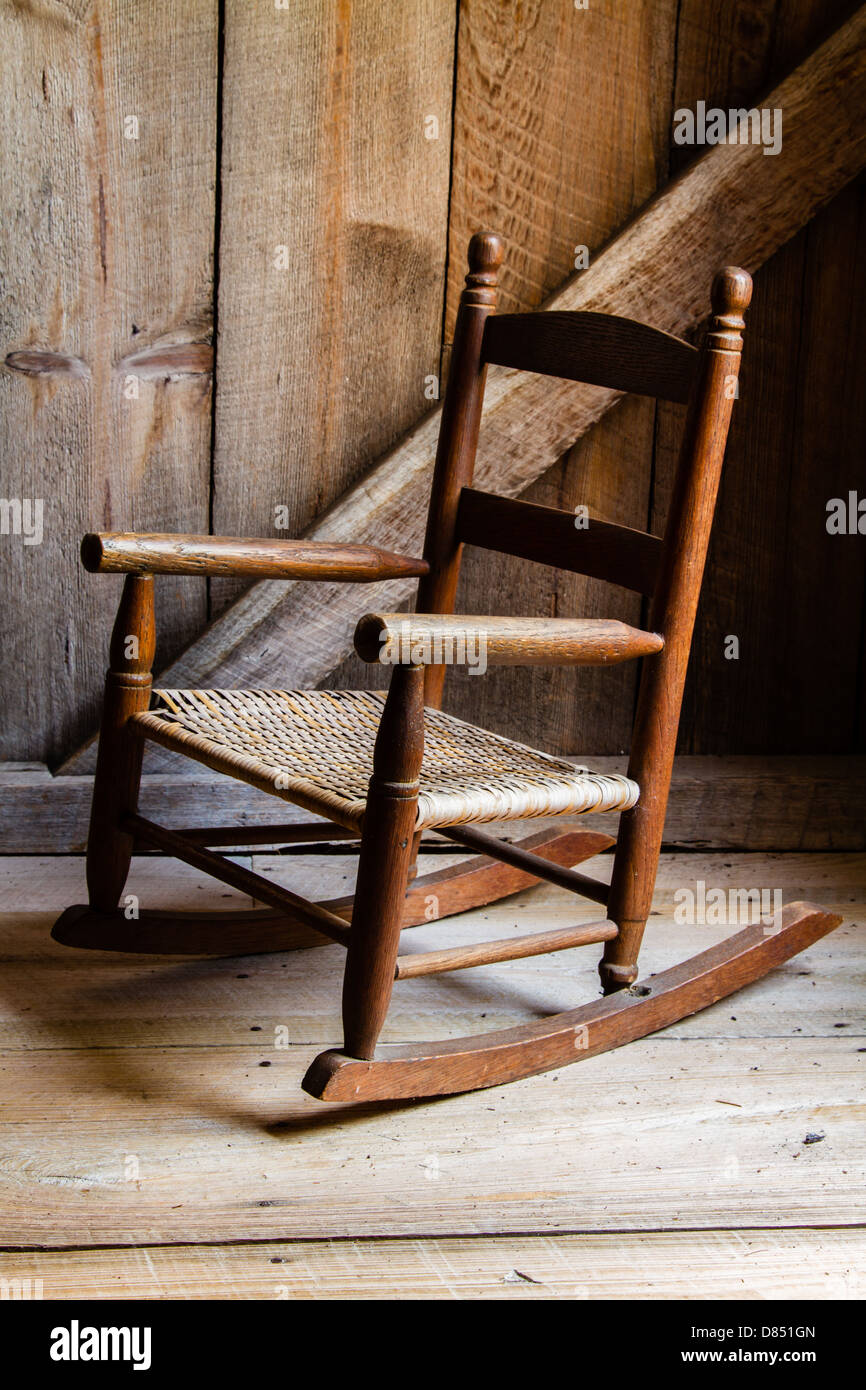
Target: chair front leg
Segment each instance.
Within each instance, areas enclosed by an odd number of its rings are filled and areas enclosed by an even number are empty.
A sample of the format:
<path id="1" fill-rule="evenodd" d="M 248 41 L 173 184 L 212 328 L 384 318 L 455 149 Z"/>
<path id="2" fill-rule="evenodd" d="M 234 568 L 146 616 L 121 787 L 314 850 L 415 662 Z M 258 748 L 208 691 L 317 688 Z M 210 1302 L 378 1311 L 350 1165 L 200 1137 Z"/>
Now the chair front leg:
<path id="1" fill-rule="evenodd" d="M 86 869 L 90 907 L 108 912 L 116 907 L 127 878 L 134 839 L 118 827 L 121 816 L 137 807 L 143 750 L 142 741 L 129 731 L 129 717 L 149 706 L 152 682 L 151 671 L 155 647 L 155 630 L 152 575 L 127 575 L 111 638 L 109 670 L 107 674 L 87 848 Z"/>
<path id="2" fill-rule="evenodd" d="M 374 763 L 363 827 L 356 889 L 343 989 L 344 1052 L 351 1057 L 371 1059 L 389 1007 L 413 851 L 423 740 L 423 667 L 398 665 L 394 671 L 376 741 Z"/>

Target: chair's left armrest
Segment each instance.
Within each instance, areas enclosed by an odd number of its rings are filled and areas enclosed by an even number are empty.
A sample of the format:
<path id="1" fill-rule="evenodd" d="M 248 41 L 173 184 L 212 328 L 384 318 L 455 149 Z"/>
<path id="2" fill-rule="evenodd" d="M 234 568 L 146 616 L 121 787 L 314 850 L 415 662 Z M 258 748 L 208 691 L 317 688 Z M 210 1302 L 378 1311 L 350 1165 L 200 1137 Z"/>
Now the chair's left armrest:
<path id="1" fill-rule="evenodd" d="M 362 582 L 421 576 L 429 571 L 428 561 L 364 545 L 291 540 L 236 538 L 176 534 L 106 533 L 85 535 L 80 552 L 85 569 L 94 572 L 246 576 L 264 579 L 299 579 Z"/>
<path id="2" fill-rule="evenodd" d="M 354 636 L 355 651 L 366 661 L 394 665 L 466 665 L 482 672 L 489 665 L 607 665 L 652 654 L 664 648 L 662 635 L 637 629 L 615 619 L 557 619 L 416 614 L 367 614 L 358 622 Z"/>

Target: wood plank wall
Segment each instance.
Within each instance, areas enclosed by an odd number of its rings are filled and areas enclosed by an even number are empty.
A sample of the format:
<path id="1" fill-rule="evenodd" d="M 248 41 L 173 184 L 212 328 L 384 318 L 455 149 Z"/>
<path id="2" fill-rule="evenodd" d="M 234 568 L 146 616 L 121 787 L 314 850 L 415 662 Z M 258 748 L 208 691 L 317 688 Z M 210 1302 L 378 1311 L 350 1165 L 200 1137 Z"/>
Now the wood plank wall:
<path id="1" fill-rule="evenodd" d="M 2 213 L 0 217 L 0 496 L 44 501 L 43 543 L 25 545 L 22 535 L 0 534 L 0 643 L 3 758 L 58 760 L 92 731 L 104 676 L 108 635 L 119 595 L 118 583 L 93 583 L 78 563 L 77 538 L 91 529 L 208 530 L 211 386 L 207 349 L 182 360 L 183 371 L 153 376 L 126 360 L 150 349 L 209 343 L 212 325 L 214 212 L 216 179 L 217 11 L 211 0 L 115 0 L 109 5 L 23 6 L 0 3 Z M 201 585 L 180 579 L 159 587 L 160 660 L 183 648 L 206 621 L 206 596 Z M 19 352 L 52 352 L 72 359 L 69 369 L 32 375 L 9 366 Z"/>
<path id="2" fill-rule="evenodd" d="M 438 374 L 446 252 L 455 10 L 440 0 L 407 0 L 384 6 L 377 0 L 292 0 L 289 12 L 243 0 L 227 0 L 223 88 L 222 167 L 213 510 L 214 531 L 223 534 L 275 535 L 275 507 L 281 507 L 282 536 L 294 536 L 347 488 L 431 406 L 424 394 L 426 376 Z M 237 583 L 222 581 L 211 587 L 215 612 L 240 589 Z"/>
<path id="3" fill-rule="evenodd" d="M 583 11 L 568 0 L 400 0 L 294 0 L 289 9 L 234 0 L 153 0 L 145 12 L 128 0 L 44 10 L 0 0 L 0 42 L 6 55 L 2 267 L 6 290 L 0 310 L 0 496 L 45 497 L 45 541 L 38 547 L 1 535 L 2 758 L 61 760 L 95 725 L 116 584 L 81 573 L 70 537 L 96 527 L 293 535 L 321 512 L 430 406 L 428 381 L 446 360 L 468 236 L 482 223 L 500 229 L 507 243 L 502 309 L 532 309 L 573 271 L 576 246 L 594 251 L 695 152 L 671 146 L 672 111 L 701 99 L 725 106 L 754 100 L 852 10 L 839 0 L 595 0 Z M 863 745 L 864 549 L 862 538 L 826 536 L 825 500 L 863 485 L 864 366 L 861 264 L 864 190 L 852 186 L 758 274 L 742 385 L 687 696 L 682 748 L 695 752 L 844 752 Z M 452 674 L 447 704 L 458 713 L 549 748 L 616 754 L 626 746 L 634 697 L 633 671 L 492 671 L 483 679 Z M 591 510 L 634 526 L 662 526 L 681 419 L 677 409 L 625 401 L 526 494 L 531 500 Z M 639 600 L 576 577 L 481 554 L 467 556 L 460 602 L 466 611 L 640 617 Z M 174 655 L 236 592 L 230 584 L 177 579 L 160 583 L 160 661 Z M 125 394 L 133 354 L 175 344 L 201 344 L 175 371 L 140 376 L 137 399 Z M 35 349 L 67 354 L 83 366 L 35 376 L 17 369 L 14 354 Z M 352 660 L 338 672 L 337 684 L 370 684 L 371 674 Z M 724 660 L 725 636 L 740 638 L 739 661 Z M 215 390 L 205 345 L 216 335 Z M 127 117 L 139 117 L 138 140 L 127 138 Z"/>
<path id="4" fill-rule="evenodd" d="M 861 537 L 826 534 L 826 499 L 866 488 L 863 448 L 866 399 L 863 244 L 866 184 L 850 187 L 757 274 L 742 375 L 682 719 L 681 751 L 708 753 L 841 753 L 863 747 L 866 736 L 864 670 L 866 548 Z M 615 2 L 571 14 L 567 5 L 529 5 L 517 44 L 492 0 L 463 0 L 460 22 L 454 166 L 467 172 L 452 196 L 449 320 L 459 288 L 459 250 L 473 224 L 490 223 L 524 246 L 505 283 L 508 310 L 532 309 L 548 290 L 540 265 L 557 281 L 569 274 L 574 243 L 596 248 L 654 190 L 694 156 L 670 141 L 673 111 L 701 100 L 727 107 L 753 102 L 851 13 L 852 5 L 814 0 L 694 0 L 630 5 L 627 25 Z M 627 748 L 635 693 L 632 667 L 615 671 L 492 671 L 482 679 L 454 672 L 447 701 L 454 712 L 551 749 L 616 752 Z M 632 399 L 622 404 L 526 493 L 529 500 L 570 509 L 581 503 L 614 520 L 659 531 L 663 527 L 682 419 L 680 408 Z M 459 600 L 464 611 L 635 617 L 637 602 L 604 585 L 477 552 L 467 556 Z M 739 659 L 725 659 L 725 637 L 739 638 Z"/>

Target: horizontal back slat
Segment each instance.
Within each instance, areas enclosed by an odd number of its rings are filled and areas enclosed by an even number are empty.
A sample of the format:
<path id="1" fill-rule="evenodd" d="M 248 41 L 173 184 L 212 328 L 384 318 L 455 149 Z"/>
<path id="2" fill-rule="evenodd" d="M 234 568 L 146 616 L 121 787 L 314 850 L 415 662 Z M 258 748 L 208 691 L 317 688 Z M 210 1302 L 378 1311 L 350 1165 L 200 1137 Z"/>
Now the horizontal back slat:
<path id="1" fill-rule="evenodd" d="M 489 316 L 485 326 L 482 348 L 483 360 L 492 363 L 677 402 L 688 401 L 699 355 L 696 349 L 677 337 L 627 318 L 592 312 L 551 312 Z"/>
<path id="2" fill-rule="evenodd" d="M 662 543 L 659 537 L 613 523 L 592 519 L 578 528 L 575 515 L 558 509 L 501 497 L 471 488 L 464 488 L 461 493 L 457 522 L 458 539 L 463 542 L 606 581 L 648 595 L 653 594 L 661 556 Z"/>

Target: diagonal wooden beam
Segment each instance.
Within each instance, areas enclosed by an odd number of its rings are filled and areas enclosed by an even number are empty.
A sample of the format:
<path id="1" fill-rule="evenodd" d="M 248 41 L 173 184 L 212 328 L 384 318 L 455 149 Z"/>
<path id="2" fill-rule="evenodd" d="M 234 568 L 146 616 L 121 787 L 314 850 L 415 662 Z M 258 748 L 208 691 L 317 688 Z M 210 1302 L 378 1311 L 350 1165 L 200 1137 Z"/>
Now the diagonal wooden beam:
<path id="1" fill-rule="evenodd" d="M 766 155 L 761 145 L 715 145 L 651 201 L 575 278 L 542 306 L 551 310 L 593 310 L 629 316 L 682 336 L 707 314 L 709 287 L 714 271 L 727 262 L 755 271 L 860 172 L 866 161 L 866 5 L 862 7 L 760 104 L 783 111 L 783 145 L 778 155 Z M 313 687 L 321 683 L 351 650 L 352 629 L 362 611 L 396 606 L 413 592 L 414 584 L 403 580 L 368 586 L 361 597 L 350 587 L 262 581 L 244 594 L 173 663 L 161 678 L 172 685 Z M 494 368 L 489 371 L 475 485 L 516 496 L 560 458 L 619 398 L 616 392 Z M 304 533 L 316 541 L 350 541 L 413 552 L 421 546 L 439 421 L 438 410 L 423 420 L 358 483 Z M 77 754 L 61 771 L 83 771 L 87 763 Z"/>

